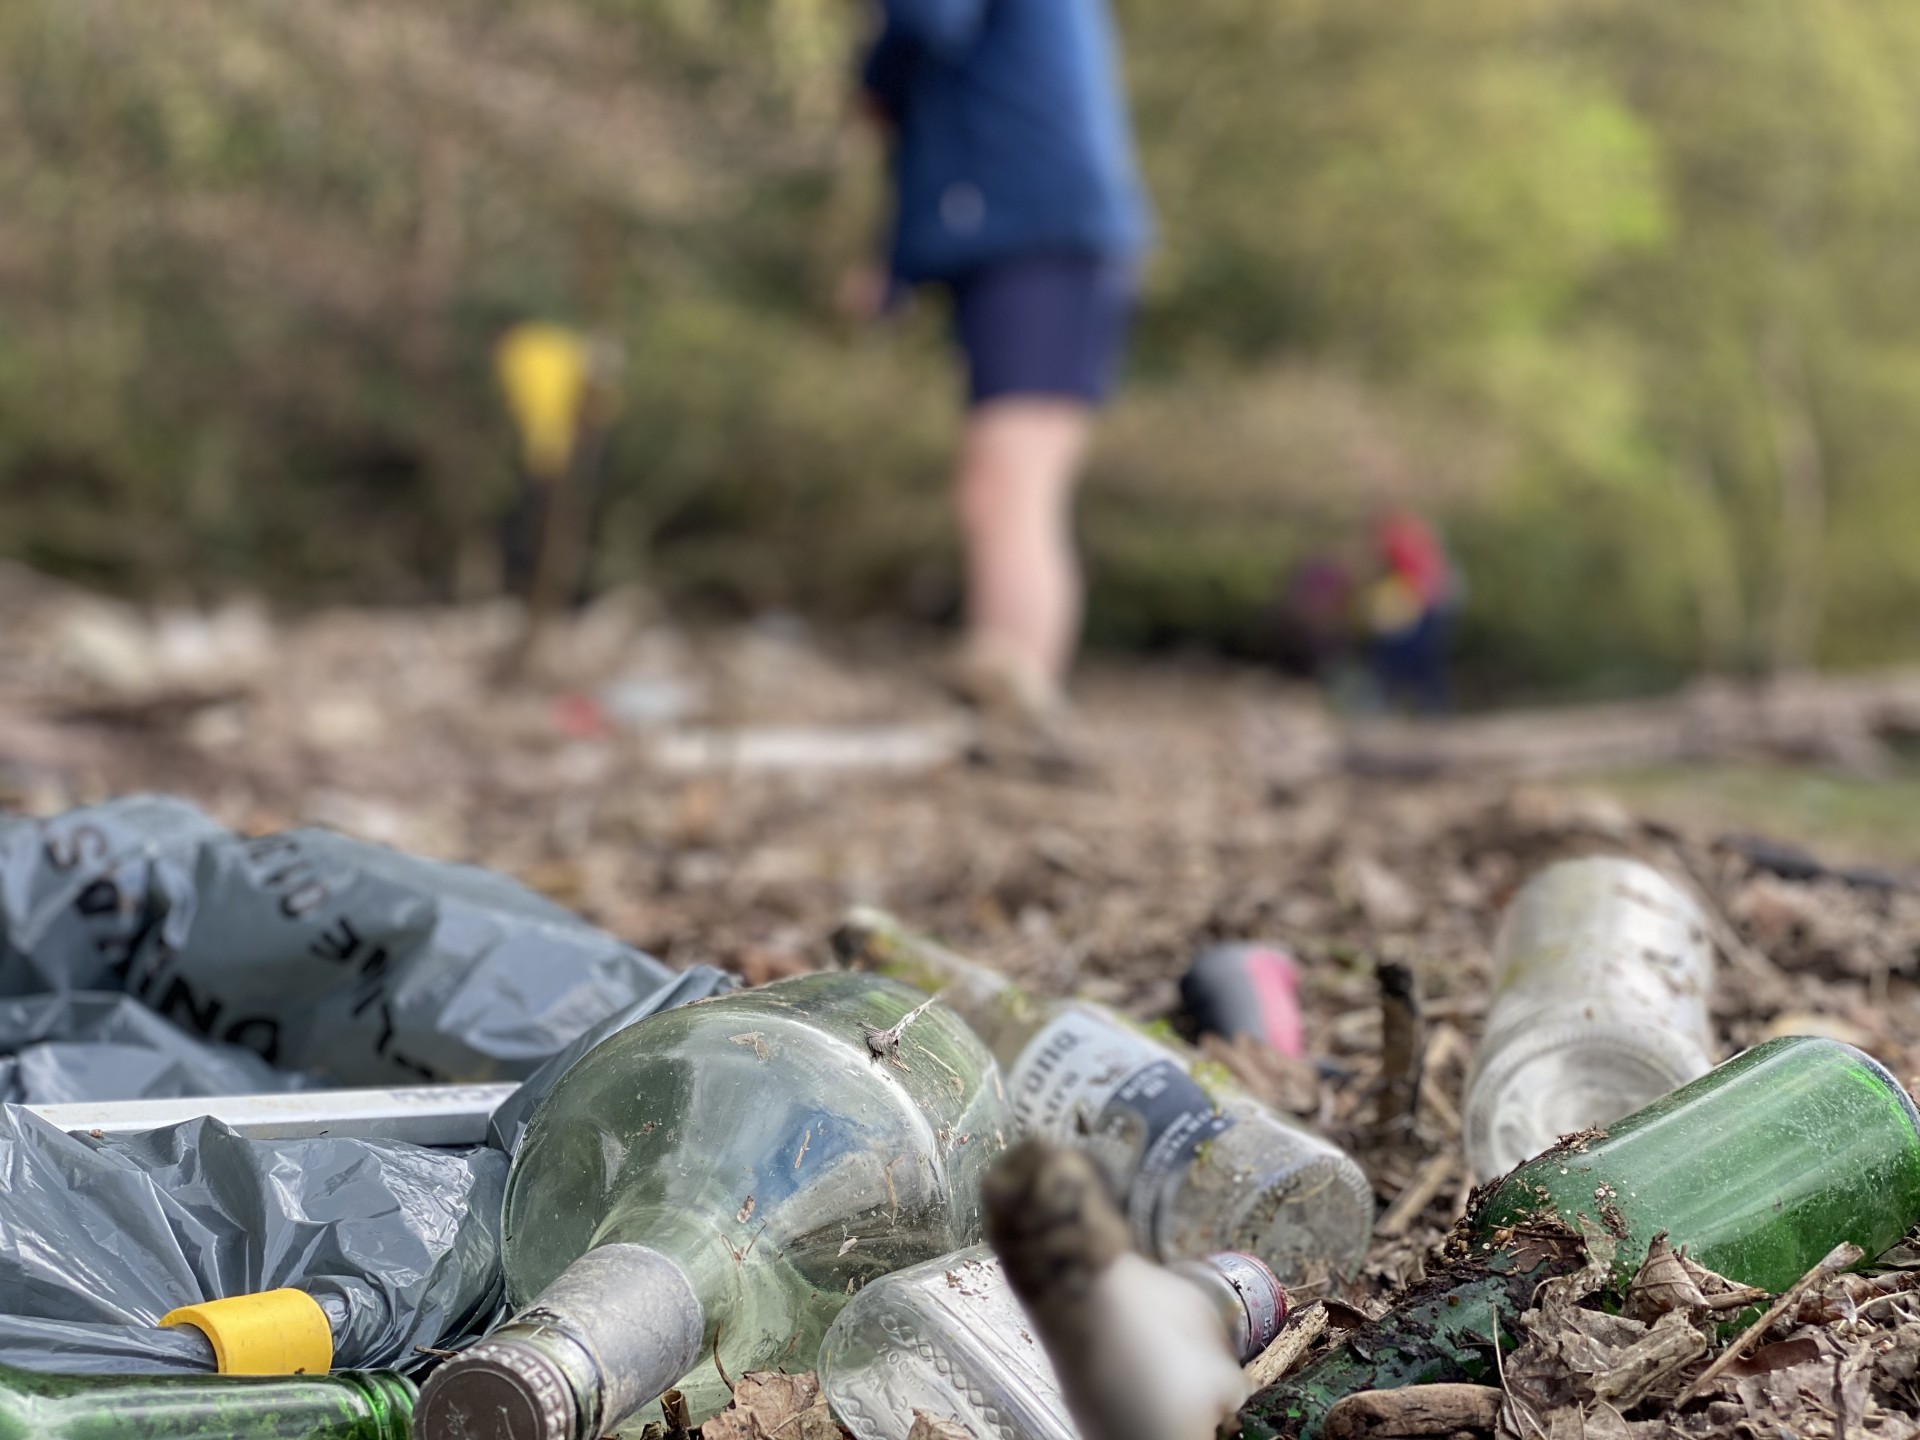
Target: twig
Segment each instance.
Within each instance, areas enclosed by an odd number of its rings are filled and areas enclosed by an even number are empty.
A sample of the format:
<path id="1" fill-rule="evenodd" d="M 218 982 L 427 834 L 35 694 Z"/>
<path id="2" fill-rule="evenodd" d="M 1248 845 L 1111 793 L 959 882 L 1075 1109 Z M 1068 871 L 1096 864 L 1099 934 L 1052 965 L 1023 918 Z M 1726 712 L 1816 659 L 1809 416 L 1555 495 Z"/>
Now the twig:
<path id="1" fill-rule="evenodd" d="M 728 1377 L 720 1360 L 718 1348 L 720 1337 L 724 1322 L 716 1323 L 712 1347 L 712 1358 L 717 1372 L 731 1394 L 735 1389 L 734 1382 Z"/>
<path id="2" fill-rule="evenodd" d="M 1381 1079 L 1374 1124 L 1375 1133 L 1383 1137 L 1411 1127 L 1418 1108 L 1426 1038 L 1414 976 L 1409 967 L 1395 961 L 1381 961 L 1375 966 L 1382 1014 Z"/>
<path id="3" fill-rule="evenodd" d="M 1511 1410 L 1516 1420 L 1524 1419 L 1529 1426 L 1545 1440 L 1545 1433 L 1530 1408 L 1513 1395 L 1504 1372 L 1504 1361 L 1501 1347 L 1497 1305 L 1489 1302 L 1492 1344 L 1500 1388 L 1506 1404 Z"/>
<path id="4" fill-rule="evenodd" d="M 1375 1235 L 1380 1238 L 1398 1238 L 1404 1235 L 1412 1223 L 1443 1188 L 1452 1175 L 1455 1163 L 1451 1153 L 1443 1152 L 1429 1159 L 1397 1197 L 1375 1227 Z"/>
<path id="5" fill-rule="evenodd" d="M 1860 1260 L 1864 1254 L 1860 1247 L 1848 1241 L 1835 1248 L 1789 1288 L 1768 1310 L 1729 1345 L 1704 1372 L 1686 1387 L 1675 1400 L 1674 1409 L 1679 1409 L 1696 1397 L 1732 1365 L 1751 1343 L 1800 1300 L 1816 1282 L 1846 1269 Z"/>
<path id="6" fill-rule="evenodd" d="M 883 1029 L 861 1022 L 871 1056 L 876 1060 L 886 1059 L 897 1068 L 904 1070 L 908 1068 L 899 1057 L 899 1048 L 908 1026 L 934 1003 L 936 997 L 930 997 L 905 1015 L 891 1027 Z"/>
<path id="7" fill-rule="evenodd" d="M 1257 1391 L 1277 1382 L 1291 1372 L 1314 1342 L 1325 1332 L 1328 1322 L 1325 1305 L 1316 1303 L 1301 1310 L 1265 1350 L 1244 1368 L 1250 1389 Z"/>
<path id="8" fill-rule="evenodd" d="M 661 1398 L 661 1405 L 665 1426 L 666 1440 L 687 1440 L 690 1426 L 689 1407 L 683 1392 L 676 1388 L 666 1391 Z"/>

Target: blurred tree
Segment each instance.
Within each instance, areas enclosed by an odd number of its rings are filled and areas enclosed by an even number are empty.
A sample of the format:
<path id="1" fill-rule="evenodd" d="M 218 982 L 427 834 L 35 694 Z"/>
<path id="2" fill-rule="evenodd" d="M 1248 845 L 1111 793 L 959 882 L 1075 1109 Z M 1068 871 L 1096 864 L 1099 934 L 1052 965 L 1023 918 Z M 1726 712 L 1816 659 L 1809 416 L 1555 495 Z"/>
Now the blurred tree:
<path id="1" fill-rule="evenodd" d="M 1247 646 L 1285 568 L 1385 499 L 1426 504 L 1445 518 L 1472 582 L 1469 664 L 1505 688 L 1645 685 L 1703 664 L 1732 670 L 1882 660 L 1920 650 L 1920 496 L 1920 276 L 1906 258 L 1920 206 L 1920 11 L 1904 0 L 1187 0 L 1119 0 L 1162 246 L 1149 273 L 1132 387 L 1103 450 L 1086 509 L 1096 632 L 1130 644 L 1188 636 Z M 611 452 L 601 578 L 644 575 L 684 596 L 857 610 L 902 600 L 936 614 L 952 591 L 940 470 L 956 400 L 935 303 L 879 334 L 849 334 L 830 297 L 877 227 L 876 156 L 844 122 L 850 60 L 866 18 L 852 0 L 167 0 L 14 0 L 0 16 L 0 529 L 29 561 L 136 588 L 262 583 L 288 594 L 439 598 L 492 585 L 490 528 L 511 487 L 511 437 L 486 370 L 491 340 L 513 319 L 544 315 L 607 333 L 627 354 L 627 401 Z"/>

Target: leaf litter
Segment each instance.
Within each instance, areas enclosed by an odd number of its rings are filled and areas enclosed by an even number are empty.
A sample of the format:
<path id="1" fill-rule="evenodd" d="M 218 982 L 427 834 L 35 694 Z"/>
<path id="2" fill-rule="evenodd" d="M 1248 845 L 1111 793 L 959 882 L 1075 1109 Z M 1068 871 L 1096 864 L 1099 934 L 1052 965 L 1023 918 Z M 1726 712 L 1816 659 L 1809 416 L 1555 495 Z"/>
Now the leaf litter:
<path id="1" fill-rule="evenodd" d="M 609 596 L 554 628 L 528 678 L 505 688 L 493 677 L 519 622 L 506 605 L 271 616 L 259 607 L 146 612 L 11 569 L 1 576 L 14 623 L 0 630 L 0 803 L 41 815 L 133 789 L 176 791 L 246 832 L 320 823 L 415 852 L 502 869 L 671 963 L 718 962 L 758 982 L 831 963 L 826 938 L 851 902 L 879 904 L 1044 993 L 1077 993 L 1177 1027 L 1176 979 L 1203 946 L 1219 939 L 1282 942 L 1300 958 L 1309 1055 L 1293 1061 L 1240 1042 L 1207 1050 L 1245 1087 L 1330 1134 L 1362 1162 L 1389 1216 L 1354 1283 L 1300 1286 L 1300 1313 L 1375 1312 L 1426 1273 L 1427 1256 L 1467 1203 L 1459 1156 L 1460 1100 L 1489 991 L 1489 941 L 1504 901 L 1539 866 L 1582 853 L 1627 854 L 1691 881 L 1706 903 L 1721 966 L 1712 1006 L 1722 1056 L 1778 1033 L 1831 1033 L 1869 1050 L 1907 1081 L 1920 1074 L 1920 891 L 1907 876 L 1779 858 L 1819 836 L 1756 838 L 1637 816 L 1600 792 L 1460 774 L 1415 782 L 1342 770 L 1339 733 L 1313 697 L 1249 670 L 1197 661 L 1093 664 L 1079 687 L 1090 766 L 1064 784 L 953 759 L 920 769 L 672 764 L 674 723 L 739 737 L 775 725 L 859 732 L 954 723 L 920 639 L 882 631 L 820 635 L 792 622 L 685 629 L 632 591 Z M 1920 1248 L 1899 1251 L 1858 1274 L 1822 1276 L 1683 1409 L 1672 1402 L 1721 1353 L 1726 1329 L 1755 1301 L 1659 1246 L 1625 1295 L 1541 1293 L 1507 1362 L 1501 1433 L 1547 1440 L 1920 1436 Z M 1412 971 L 1425 1043 L 1386 1085 L 1376 963 L 1383 959 Z M 610 682 L 681 683 L 704 707 L 665 727 L 628 727 L 595 707 Z M 746 1418 L 709 1422 L 709 1435 L 814 1432 L 824 1407 L 746 1388 Z M 1413 1112 L 1380 1124 L 1386 1094 Z"/>

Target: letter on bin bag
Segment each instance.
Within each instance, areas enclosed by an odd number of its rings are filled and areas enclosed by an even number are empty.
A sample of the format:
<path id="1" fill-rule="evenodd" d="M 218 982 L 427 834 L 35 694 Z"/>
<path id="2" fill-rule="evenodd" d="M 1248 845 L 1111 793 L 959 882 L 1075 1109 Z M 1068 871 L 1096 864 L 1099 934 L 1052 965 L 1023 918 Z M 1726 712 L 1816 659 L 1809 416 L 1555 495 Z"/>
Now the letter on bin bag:
<path id="1" fill-rule="evenodd" d="M 162 796 L 132 796 L 44 820 L 0 821 L 0 998 L 54 991 L 123 989 L 195 1036 L 252 1050 L 276 1068 L 319 1070 L 334 1084 L 377 1085 L 521 1079 L 604 1017 L 640 1001 L 674 977 L 666 967 L 500 875 L 413 857 L 323 830 L 303 829 L 248 839 L 225 830 L 192 806 Z"/>

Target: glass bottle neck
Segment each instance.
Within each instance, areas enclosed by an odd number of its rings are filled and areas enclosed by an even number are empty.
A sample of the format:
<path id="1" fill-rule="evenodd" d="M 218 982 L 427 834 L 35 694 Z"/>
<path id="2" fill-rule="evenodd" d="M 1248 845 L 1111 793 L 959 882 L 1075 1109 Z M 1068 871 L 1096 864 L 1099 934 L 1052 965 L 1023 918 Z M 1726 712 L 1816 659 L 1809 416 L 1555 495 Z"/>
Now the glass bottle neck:
<path id="1" fill-rule="evenodd" d="M 592 1440 L 671 1387 L 697 1364 L 706 1330 L 705 1308 L 681 1265 L 656 1249 L 616 1242 L 596 1248 L 579 1257 L 525 1309 L 431 1378 L 423 1393 L 416 1435 L 430 1440 Z"/>

